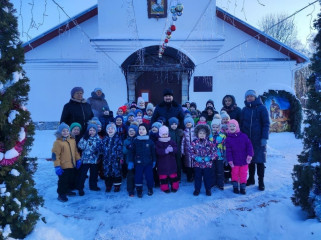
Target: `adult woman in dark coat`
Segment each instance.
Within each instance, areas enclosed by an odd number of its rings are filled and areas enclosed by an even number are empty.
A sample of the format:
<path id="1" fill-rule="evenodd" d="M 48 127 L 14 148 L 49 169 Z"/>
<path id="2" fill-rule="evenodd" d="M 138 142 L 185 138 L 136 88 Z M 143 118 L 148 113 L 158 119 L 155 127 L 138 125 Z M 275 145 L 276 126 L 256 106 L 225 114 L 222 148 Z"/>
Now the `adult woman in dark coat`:
<path id="1" fill-rule="evenodd" d="M 245 106 L 242 110 L 241 115 L 241 131 L 247 135 L 251 141 L 254 151 L 254 155 L 250 165 L 249 166 L 249 177 L 247 181 L 247 186 L 255 184 L 255 166 L 257 166 L 257 172 L 259 183 L 259 190 L 264 191 L 265 189 L 264 180 L 264 176 L 266 157 L 266 148 L 267 142 L 269 135 L 269 130 L 270 124 L 268 111 L 254 90 L 248 90 L 245 94 Z"/>
<path id="2" fill-rule="evenodd" d="M 79 123 L 82 127 L 82 132 L 81 130 L 80 136 L 82 136 L 85 132 L 87 128 L 87 122 L 94 116 L 90 105 L 86 101 L 83 97 L 84 90 L 80 87 L 74 87 L 71 91 L 71 97 L 70 101 L 66 104 L 64 106 L 61 117 L 60 122 L 64 122 L 69 125 L 70 125 L 75 122 Z"/>
<path id="3" fill-rule="evenodd" d="M 233 95 L 225 95 L 222 101 L 223 108 L 222 106 L 221 112 L 223 110 L 227 112 L 230 117 L 230 119 L 234 119 L 238 121 L 238 123 L 240 123 L 241 115 L 241 111 L 242 111 L 240 107 L 238 107 L 236 103 L 235 98 Z"/>

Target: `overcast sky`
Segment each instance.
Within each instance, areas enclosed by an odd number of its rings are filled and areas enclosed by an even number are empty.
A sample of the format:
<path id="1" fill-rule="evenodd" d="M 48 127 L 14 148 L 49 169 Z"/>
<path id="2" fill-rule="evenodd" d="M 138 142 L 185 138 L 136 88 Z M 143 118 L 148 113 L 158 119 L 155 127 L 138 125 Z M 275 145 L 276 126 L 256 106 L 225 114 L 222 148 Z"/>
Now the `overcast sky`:
<path id="1" fill-rule="evenodd" d="M 54 4 L 52 0 L 11 0 L 17 10 L 17 14 L 19 17 L 19 29 L 22 41 L 27 41 L 41 34 L 51 28 L 68 19 L 68 17 Z M 258 27 L 258 21 L 267 14 L 274 13 L 285 13 L 290 15 L 302 8 L 315 1 L 316 0 L 217 0 L 217 5 L 223 9 L 252 25 Z M 296 25 L 298 30 L 298 37 L 304 44 L 311 33 L 313 26 L 313 21 L 320 11 L 320 7 L 319 3 L 315 3 L 314 5 L 297 14 L 294 19 Z M 97 0 L 56 0 L 70 16 L 74 16 L 94 5 L 97 4 Z M 148 0 L 139 0 L 143 2 Z M 122 2 L 126 0 L 118 0 Z M 184 0 L 180 1 L 184 4 Z M 202 2 L 206 0 L 198 0 Z"/>

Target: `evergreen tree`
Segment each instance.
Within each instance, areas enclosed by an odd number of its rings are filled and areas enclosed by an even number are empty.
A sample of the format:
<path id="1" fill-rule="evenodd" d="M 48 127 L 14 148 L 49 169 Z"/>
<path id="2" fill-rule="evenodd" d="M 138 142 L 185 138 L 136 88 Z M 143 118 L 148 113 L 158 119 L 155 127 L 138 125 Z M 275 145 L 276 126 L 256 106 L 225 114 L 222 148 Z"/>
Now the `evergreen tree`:
<path id="1" fill-rule="evenodd" d="M 0 0 L 0 239 L 4 239 L 9 237 L 18 238 L 23 238 L 31 232 L 39 218 L 38 207 L 43 202 L 42 198 L 38 196 L 32 176 L 36 167 L 35 159 L 28 159 L 26 156 L 33 142 L 34 128 L 30 118 L 30 114 L 24 106 L 28 99 L 29 85 L 29 81 L 22 68 L 24 61 L 24 50 L 21 46 L 18 36 L 17 25 L 17 20 L 14 15 L 15 11 L 12 4 L 7 0 Z"/>
<path id="2" fill-rule="evenodd" d="M 294 204 L 301 206 L 303 210 L 307 211 L 310 217 L 317 217 L 321 222 L 321 170 L 320 166 L 321 162 L 321 12 L 314 24 L 319 33 L 314 37 L 314 42 L 317 48 L 311 60 L 311 69 L 313 72 L 307 81 L 308 91 L 308 100 L 307 104 L 304 134 L 304 148 L 298 159 L 300 164 L 294 166 L 293 174 L 292 174 L 294 182 L 293 183 L 294 195 L 292 198 Z"/>

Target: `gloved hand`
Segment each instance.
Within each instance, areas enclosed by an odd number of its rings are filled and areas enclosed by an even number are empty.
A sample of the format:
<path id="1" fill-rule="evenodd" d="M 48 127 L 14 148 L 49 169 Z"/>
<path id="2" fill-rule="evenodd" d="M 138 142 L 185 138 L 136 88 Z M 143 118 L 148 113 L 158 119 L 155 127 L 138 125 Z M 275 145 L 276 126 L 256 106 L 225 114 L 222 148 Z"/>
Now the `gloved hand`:
<path id="1" fill-rule="evenodd" d="M 173 148 L 170 144 L 167 148 L 169 152 L 173 152 Z"/>
<path id="2" fill-rule="evenodd" d="M 55 167 L 55 173 L 59 176 L 61 176 L 62 175 L 64 171 L 63 170 L 60 166 L 56 166 L 58 167 Z"/>
<path id="3" fill-rule="evenodd" d="M 247 164 L 250 164 L 252 159 L 252 157 L 251 156 L 247 156 L 246 160 Z"/>
<path id="4" fill-rule="evenodd" d="M 266 146 L 267 144 L 267 139 L 262 138 L 261 141 L 261 146 Z"/>
<path id="5" fill-rule="evenodd" d="M 205 162 L 209 162 L 211 159 L 211 158 L 207 156 L 207 157 L 204 158 Z"/>
<path id="6" fill-rule="evenodd" d="M 232 169 L 234 167 L 234 163 L 231 161 L 229 162 L 228 162 Z"/>
<path id="7" fill-rule="evenodd" d="M 128 170 L 132 170 L 134 167 L 134 163 L 132 162 L 128 162 Z"/>
<path id="8" fill-rule="evenodd" d="M 197 156 L 196 158 L 195 156 L 195 161 L 200 162 L 202 162 L 202 157 Z"/>
<path id="9" fill-rule="evenodd" d="M 169 152 L 168 148 L 165 149 L 165 154 L 168 154 Z"/>
<path id="10" fill-rule="evenodd" d="M 156 164 L 156 162 L 153 162 L 153 168 L 155 168 Z"/>
<path id="11" fill-rule="evenodd" d="M 82 161 L 81 160 L 77 160 L 76 163 L 76 168 L 79 169 L 81 167 L 82 163 Z"/>
<path id="12" fill-rule="evenodd" d="M 123 165 L 124 164 L 124 160 L 122 159 L 120 159 L 120 164 Z"/>

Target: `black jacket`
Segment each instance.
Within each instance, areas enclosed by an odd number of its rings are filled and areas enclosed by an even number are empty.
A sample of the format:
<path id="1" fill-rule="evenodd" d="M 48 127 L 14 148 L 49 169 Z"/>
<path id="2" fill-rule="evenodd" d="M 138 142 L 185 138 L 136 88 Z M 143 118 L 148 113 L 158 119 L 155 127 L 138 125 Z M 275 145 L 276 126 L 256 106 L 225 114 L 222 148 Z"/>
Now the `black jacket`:
<path id="1" fill-rule="evenodd" d="M 166 124 L 168 127 L 168 120 L 172 117 L 176 117 L 179 121 L 179 128 L 185 129 L 184 128 L 184 112 L 181 106 L 177 102 L 173 101 L 170 103 L 166 103 L 164 100 L 163 102 L 156 106 L 156 107 L 151 120 L 151 126 L 154 122 L 158 121 L 157 120 L 160 116 L 165 118 L 166 120 Z"/>
<path id="2" fill-rule="evenodd" d="M 82 125 L 81 137 L 86 131 L 88 121 L 94 116 L 90 105 L 85 100 L 81 101 L 78 101 L 74 99 L 70 99 L 69 103 L 65 104 L 62 113 L 61 118 L 59 123 L 64 122 L 70 126 L 73 122 L 76 122 Z"/>

